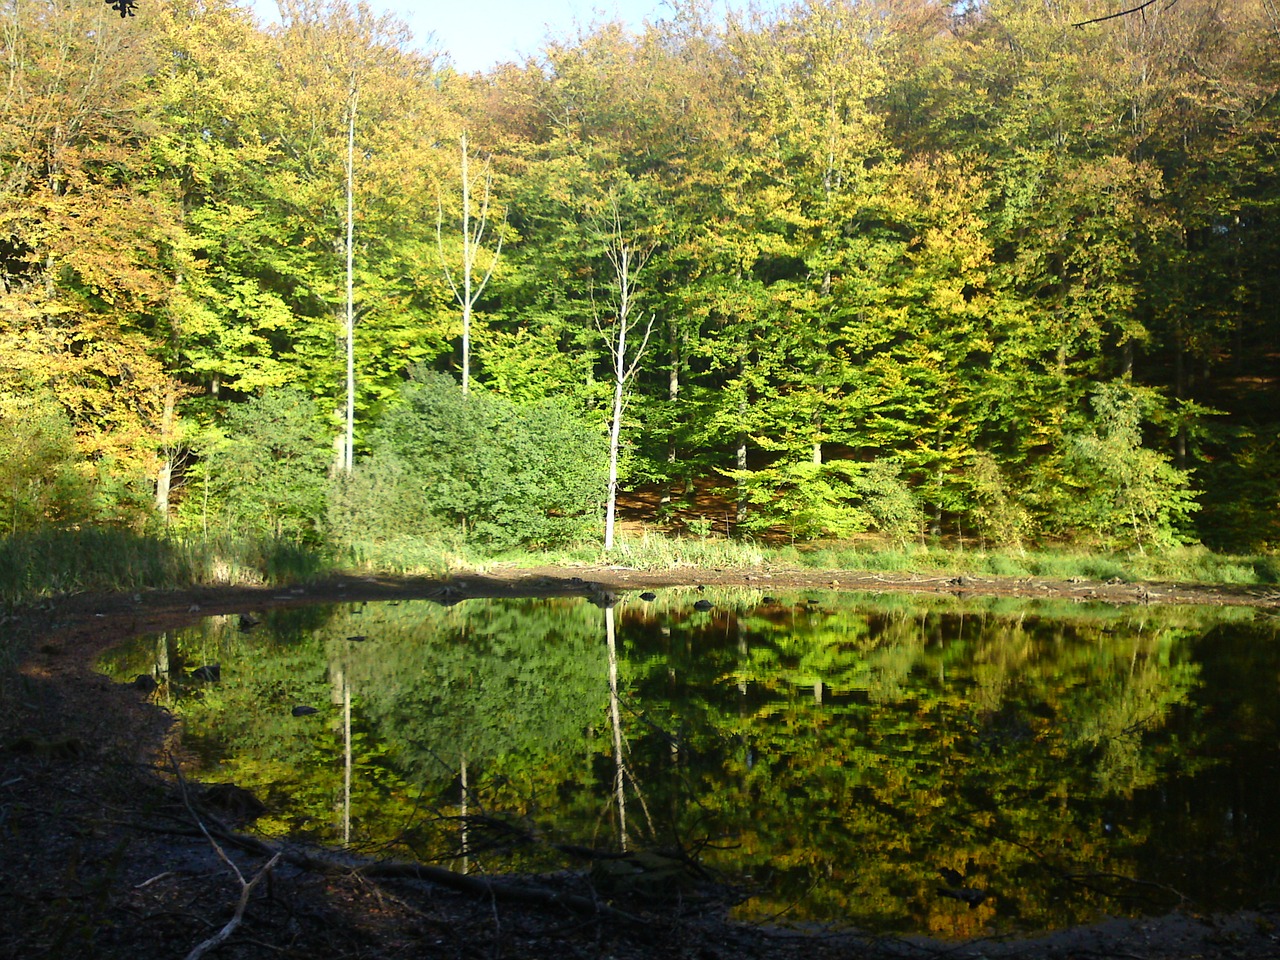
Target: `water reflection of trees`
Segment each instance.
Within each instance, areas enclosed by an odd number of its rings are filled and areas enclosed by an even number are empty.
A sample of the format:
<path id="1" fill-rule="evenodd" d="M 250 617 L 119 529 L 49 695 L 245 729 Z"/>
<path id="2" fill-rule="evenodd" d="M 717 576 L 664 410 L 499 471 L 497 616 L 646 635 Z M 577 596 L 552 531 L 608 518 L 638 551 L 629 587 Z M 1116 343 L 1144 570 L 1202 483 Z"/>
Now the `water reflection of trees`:
<path id="1" fill-rule="evenodd" d="M 996 918 L 1038 927 L 1074 921 L 1094 903 L 1113 911 L 1126 906 L 1085 882 L 1089 876 L 1112 872 L 1141 879 L 1137 866 L 1149 826 L 1138 816 L 1119 838 L 1105 819 L 1109 798 L 1129 796 L 1196 747 L 1197 731 L 1166 732 L 1164 722 L 1196 685 L 1196 666 L 1178 653 L 1189 630 L 1175 622 L 1159 624 L 1146 612 L 1056 619 L 979 609 L 969 613 L 891 604 L 858 612 L 834 597 L 819 603 L 727 614 L 714 631 L 736 634 L 735 643 L 718 648 L 719 656 L 679 662 L 691 695 L 676 708 L 687 724 L 691 710 L 703 714 L 693 725 L 737 746 L 698 794 L 720 822 L 735 824 L 733 863 L 757 876 L 772 873 L 771 893 L 752 906 L 756 916 L 795 910 L 882 926 L 913 915 L 910 925 L 958 935 L 977 933 Z M 973 909 L 937 896 L 939 866 L 958 870 L 974 885 L 997 891 L 999 896 Z M 667 620 L 668 638 L 649 632 L 667 662 L 656 662 L 651 685 L 640 682 L 641 699 L 656 711 L 662 675 L 690 644 Z"/>
<path id="2" fill-rule="evenodd" d="M 329 694 L 336 677 L 345 676 L 352 694 L 353 831 L 368 842 L 398 837 L 420 856 L 446 858 L 458 853 L 460 812 L 479 829 L 468 844 L 489 870 L 549 863 L 545 847 L 512 846 L 531 837 L 603 844 L 617 841 L 623 809 L 643 783 L 652 842 L 707 846 L 703 856 L 735 875 L 751 875 L 763 889 L 748 912 L 843 919 L 866 926 L 970 935 L 996 924 L 1047 927 L 1132 907 L 1125 897 L 1168 880 L 1148 841 L 1168 818 L 1147 787 L 1210 765 L 1218 732 L 1200 721 L 1200 616 L 1181 611 L 1036 608 L 828 596 L 769 604 L 725 593 L 709 613 L 692 611 L 692 595 L 619 607 L 615 698 L 608 679 L 607 611 L 571 600 L 338 608 L 325 621 L 278 640 L 225 632 L 168 641 L 169 658 L 191 664 L 215 645 L 224 664 L 224 682 L 180 707 L 198 740 L 216 744 L 228 778 L 291 795 L 293 813 L 279 817 L 278 828 L 330 821 L 340 780 L 340 711 Z M 973 908 L 937 894 L 942 867 L 993 896 Z M 287 705 L 305 696 L 328 712 L 310 727 L 288 716 Z M 1265 704 L 1258 742 L 1276 731 L 1274 695 Z M 1256 669 L 1275 677 L 1275 653 Z"/>

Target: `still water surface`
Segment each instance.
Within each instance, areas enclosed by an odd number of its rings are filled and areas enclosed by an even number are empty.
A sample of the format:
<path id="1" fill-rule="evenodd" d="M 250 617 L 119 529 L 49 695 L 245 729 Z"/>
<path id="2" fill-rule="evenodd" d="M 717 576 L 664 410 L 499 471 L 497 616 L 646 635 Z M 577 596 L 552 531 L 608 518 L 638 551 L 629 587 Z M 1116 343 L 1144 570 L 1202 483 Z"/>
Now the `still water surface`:
<path id="1" fill-rule="evenodd" d="M 817 593 L 763 597 L 758 591 L 667 591 L 650 603 L 630 594 L 609 611 L 575 598 L 350 604 L 272 612 L 247 631 L 236 617 L 214 617 L 181 632 L 139 638 L 106 656 L 103 668 L 121 680 L 152 672 L 162 681 L 158 695 L 180 715 L 207 780 L 228 780 L 255 791 L 270 807 L 258 829 L 388 851 L 486 872 L 559 869 L 569 863 L 552 843 L 636 849 L 678 846 L 755 892 L 737 911 L 741 918 L 848 923 L 874 931 L 960 936 L 1049 929 L 1110 915 L 1159 914 L 1181 905 L 1207 910 L 1254 906 L 1280 897 L 1280 645 L 1276 623 L 1251 610 L 1165 609 Z M 219 683 L 198 682 L 190 672 L 213 661 L 221 665 Z"/>

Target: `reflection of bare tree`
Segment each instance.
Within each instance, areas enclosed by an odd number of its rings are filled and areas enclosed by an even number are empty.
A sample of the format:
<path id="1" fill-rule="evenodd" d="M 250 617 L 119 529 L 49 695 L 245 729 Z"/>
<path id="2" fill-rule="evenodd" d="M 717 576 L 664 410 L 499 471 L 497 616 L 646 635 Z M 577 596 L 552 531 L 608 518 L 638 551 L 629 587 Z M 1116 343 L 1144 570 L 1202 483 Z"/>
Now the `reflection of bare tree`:
<path id="1" fill-rule="evenodd" d="M 620 699 L 618 689 L 618 659 L 614 604 L 604 605 L 607 650 L 611 724 L 613 732 L 615 767 L 614 792 L 619 814 L 619 837 L 621 850 L 626 851 L 630 840 L 627 827 L 626 812 L 626 786 L 629 781 L 640 805 L 651 836 L 655 833 L 652 819 L 639 784 L 626 761 L 626 744 L 622 729 Z"/>
<path id="2" fill-rule="evenodd" d="M 613 605 L 606 605 L 604 610 L 608 656 L 608 671 L 610 702 L 610 712 L 614 743 L 615 769 L 615 793 L 619 816 L 619 836 L 621 849 L 626 852 L 628 845 L 628 838 L 626 822 L 625 769 L 618 689 L 616 633 L 614 610 Z"/>
<path id="3" fill-rule="evenodd" d="M 461 873 L 465 874 L 469 873 L 469 844 L 468 821 L 468 797 L 469 793 L 467 760 L 464 752 L 461 756 L 459 763 L 460 791 L 460 811 L 461 833 L 460 843 L 461 855 Z"/>
<path id="4" fill-rule="evenodd" d="M 344 753 L 343 829 L 343 847 L 350 845 L 352 757 L 351 728 L 351 703 L 350 688 L 344 671 L 341 677 L 341 682 L 343 705 Z"/>

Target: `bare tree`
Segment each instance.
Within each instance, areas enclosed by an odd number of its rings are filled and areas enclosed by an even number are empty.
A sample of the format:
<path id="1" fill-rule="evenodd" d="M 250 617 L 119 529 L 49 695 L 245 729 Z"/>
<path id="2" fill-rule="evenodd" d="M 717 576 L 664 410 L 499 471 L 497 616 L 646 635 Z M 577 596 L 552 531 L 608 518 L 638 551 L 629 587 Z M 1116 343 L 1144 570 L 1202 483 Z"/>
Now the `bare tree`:
<path id="1" fill-rule="evenodd" d="M 609 472 L 604 548 L 607 552 L 613 548 L 618 480 L 618 465 L 621 430 L 627 387 L 635 373 L 648 345 L 655 318 L 651 314 L 638 348 L 628 362 L 628 336 L 637 324 L 633 316 L 637 278 L 654 251 L 656 244 L 639 242 L 626 235 L 615 197 L 610 204 L 610 219 L 602 231 L 605 241 L 605 255 L 612 269 L 613 309 L 615 318 L 611 329 L 607 329 L 597 315 L 596 324 L 610 352 L 614 374 L 614 392 L 610 431 Z"/>
<path id="2" fill-rule="evenodd" d="M 355 398 L 354 338 L 355 320 L 354 295 L 354 180 L 355 158 L 355 127 L 358 102 L 358 88 L 353 69 L 348 106 L 347 155 L 346 160 L 346 213 L 345 236 L 346 277 L 345 330 L 346 366 L 346 389 L 345 430 L 342 455 L 342 470 L 349 475 L 353 468 Z"/>
<path id="3" fill-rule="evenodd" d="M 468 136 L 464 130 L 459 139 L 460 146 L 461 199 L 460 228 L 462 246 L 460 275 L 456 277 L 450 268 L 444 247 L 444 200 L 438 202 L 437 238 L 440 260 L 446 279 L 462 311 L 463 328 L 462 339 L 462 391 L 465 396 L 469 390 L 470 368 L 470 331 L 473 309 L 486 287 L 500 258 L 503 236 L 499 230 L 496 246 L 482 278 L 477 282 L 475 277 L 483 249 L 483 239 L 488 228 L 493 178 L 491 161 L 486 158 L 474 185 L 471 173 Z M 480 191 L 478 210 L 473 211 L 473 189 L 478 184 Z"/>

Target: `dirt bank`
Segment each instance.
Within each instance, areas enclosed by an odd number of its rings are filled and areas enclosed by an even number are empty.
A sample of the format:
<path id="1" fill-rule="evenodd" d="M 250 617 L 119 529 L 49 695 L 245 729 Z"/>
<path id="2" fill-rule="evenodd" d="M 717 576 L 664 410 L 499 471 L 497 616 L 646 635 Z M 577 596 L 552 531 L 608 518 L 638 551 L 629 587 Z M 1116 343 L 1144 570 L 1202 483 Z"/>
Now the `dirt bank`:
<path id="1" fill-rule="evenodd" d="M 346 600 L 590 594 L 594 585 L 617 591 L 690 584 L 750 586 L 769 593 L 795 589 L 894 590 L 1146 603 L 1244 604 L 1280 608 L 1280 591 L 1260 589 L 769 570 L 678 570 L 659 573 L 586 567 L 570 569 L 491 570 L 449 581 L 346 577 L 302 589 L 210 588 L 177 592 L 64 598 L 4 618 L 0 630 L 30 650 L 0 714 L 0 958 L 181 958 L 234 917 L 243 885 L 197 828 L 196 815 L 214 831 L 235 812 L 200 803 L 198 784 L 184 790 L 170 768 L 182 745 L 170 717 L 140 691 L 96 674 L 92 664 L 105 647 L 139 633 L 172 629 L 206 615 Z M 1158 920 L 1117 921 L 1037 939 L 957 945 L 750 927 L 724 920 L 731 891 L 708 888 L 694 898 L 659 904 L 623 897 L 607 907 L 584 875 L 500 879 L 462 891 L 436 877 L 414 877 L 410 868 L 373 870 L 293 847 L 247 900 L 242 921 L 212 957 L 458 957 L 527 959 L 568 957 L 667 958 L 1036 957 L 1280 957 L 1280 917 L 1274 904 L 1231 917 L 1199 917 L 1187 912 Z M 219 845 L 250 881 L 274 852 L 228 834 Z"/>

